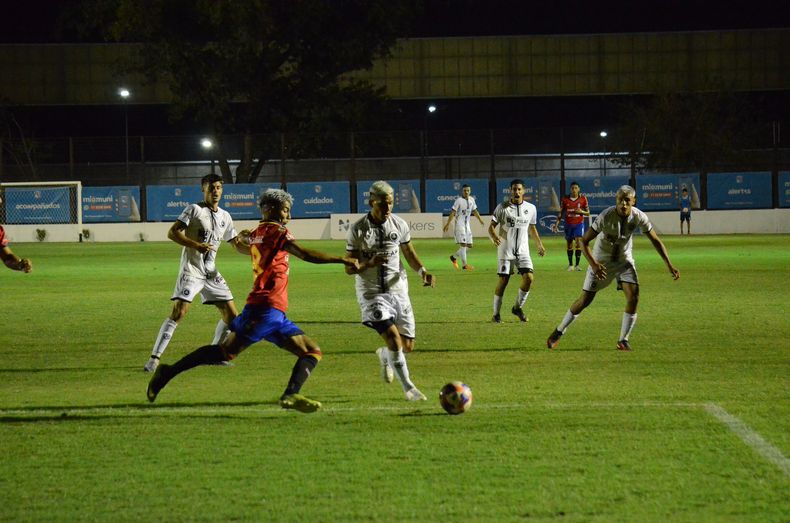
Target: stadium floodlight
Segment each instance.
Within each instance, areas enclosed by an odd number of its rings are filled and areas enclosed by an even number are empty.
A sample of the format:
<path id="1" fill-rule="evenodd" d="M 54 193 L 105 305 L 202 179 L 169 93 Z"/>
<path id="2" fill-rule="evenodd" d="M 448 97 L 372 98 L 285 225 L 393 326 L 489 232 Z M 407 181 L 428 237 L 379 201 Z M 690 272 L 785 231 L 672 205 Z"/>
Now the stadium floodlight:
<path id="1" fill-rule="evenodd" d="M 207 138 L 202 138 L 200 142 L 201 146 L 205 149 L 210 149 L 213 147 L 213 143 L 211 139 Z"/>
<path id="2" fill-rule="evenodd" d="M 437 109 L 436 105 L 432 104 L 430 104 L 427 108 L 428 112 L 430 113 L 434 113 Z"/>
<path id="3" fill-rule="evenodd" d="M 601 130 L 599 134 L 601 138 L 606 138 L 608 136 L 608 132 L 605 130 Z"/>
<path id="4" fill-rule="evenodd" d="M 131 93 L 128 88 L 121 87 L 118 91 L 118 95 L 123 99 L 125 100 L 129 98 L 131 94 Z"/>

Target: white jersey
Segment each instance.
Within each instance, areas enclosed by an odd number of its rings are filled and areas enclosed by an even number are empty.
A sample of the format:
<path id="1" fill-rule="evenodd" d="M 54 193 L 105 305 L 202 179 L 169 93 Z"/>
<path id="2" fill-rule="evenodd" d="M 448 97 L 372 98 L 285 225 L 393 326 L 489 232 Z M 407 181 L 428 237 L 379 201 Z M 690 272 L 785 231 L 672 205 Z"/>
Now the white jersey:
<path id="1" fill-rule="evenodd" d="M 391 214 L 383 224 L 377 225 L 372 222 L 369 214 L 353 224 L 349 229 L 347 237 L 347 251 L 358 251 L 360 262 L 368 261 L 377 255 L 386 256 L 386 261 L 381 265 L 365 270 L 355 276 L 357 294 L 358 298 L 370 299 L 377 294 L 388 293 L 407 295 L 408 291 L 407 275 L 400 256 L 400 245 L 410 242 L 410 227 L 402 218 Z"/>
<path id="2" fill-rule="evenodd" d="M 453 204 L 452 209 L 455 213 L 455 228 L 465 230 L 469 229 L 470 223 L 470 219 L 473 213 L 477 208 L 476 202 L 473 196 L 469 196 L 469 198 L 458 197 Z"/>
<path id="3" fill-rule="evenodd" d="M 632 238 L 638 227 L 644 233 L 651 231 L 653 227 L 646 214 L 637 208 L 632 208 L 629 216 L 621 217 L 616 211 L 616 207 L 612 206 L 601 212 L 596 218 L 591 227 L 597 234 L 592 256 L 599 261 L 625 261 L 632 264 L 634 263 L 632 252 Z"/>
<path id="4" fill-rule="evenodd" d="M 509 201 L 498 205 L 493 213 L 492 221 L 500 226 L 500 231 L 506 235 L 505 241 L 501 242 L 498 248 L 498 259 L 507 260 L 529 257 L 529 226 L 537 224 L 537 206 L 525 201 L 515 204 Z"/>
<path id="5" fill-rule="evenodd" d="M 228 212 L 220 208 L 213 212 L 205 202 L 188 205 L 177 219 L 187 225 L 184 234 L 189 238 L 200 243 L 206 243 L 212 246 L 211 250 L 204 254 L 193 248 L 183 247 L 181 261 L 181 272 L 202 278 L 213 278 L 217 273 L 215 262 L 217 251 L 222 241 L 228 241 L 237 236 L 231 216 Z"/>

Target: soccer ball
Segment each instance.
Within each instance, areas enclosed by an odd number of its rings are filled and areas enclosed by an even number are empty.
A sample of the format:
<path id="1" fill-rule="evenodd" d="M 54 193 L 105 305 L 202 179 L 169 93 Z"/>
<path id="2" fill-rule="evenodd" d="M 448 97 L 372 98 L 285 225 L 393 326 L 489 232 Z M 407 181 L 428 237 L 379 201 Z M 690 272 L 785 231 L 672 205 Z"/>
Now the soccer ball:
<path id="1" fill-rule="evenodd" d="M 473 396 L 471 388 L 467 385 L 459 381 L 455 381 L 449 383 L 442 387 L 439 394 L 440 404 L 446 412 L 452 415 L 462 414 L 468 410 L 472 404 Z"/>

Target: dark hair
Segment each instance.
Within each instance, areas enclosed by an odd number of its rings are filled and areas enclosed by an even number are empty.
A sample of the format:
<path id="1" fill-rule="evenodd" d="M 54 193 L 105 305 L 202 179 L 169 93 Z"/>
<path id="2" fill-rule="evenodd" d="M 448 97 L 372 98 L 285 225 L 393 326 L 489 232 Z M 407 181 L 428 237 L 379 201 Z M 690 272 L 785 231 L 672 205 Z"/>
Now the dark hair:
<path id="1" fill-rule="evenodd" d="M 201 187 L 202 187 L 206 185 L 210 185 L 216 182 L 224 183 L 222 177 L 216 174 L 209 174 L 204 176 L 201 180 Z"/>
<path id="2" fill-rule="evenodd" d="M 688 192 L 687 188 L 683 187 L 681 192 Z"/>
<path id="3" fill-rule="evenodd" d="M 513 179 L 510 183 L 510 185 L 511 189 L 514 185 L 519 184 L 523 186 L 525 186 L 523 180 L 519 179 Z"/>
<path id="4" fill-rule="evenodd" d="M 471 190 L 471 186 L 467 184 L 463 184 L 462 186 L 462 190 L 464 188 L 470 188 Z"/>
<path id="5" fill-rule="evenodd" d="M 571 187 L 575 185 L 579 187 L 580 187 L 580 184 L 578 182 L 574 181 L 572 181 L 570 185 Z"/>

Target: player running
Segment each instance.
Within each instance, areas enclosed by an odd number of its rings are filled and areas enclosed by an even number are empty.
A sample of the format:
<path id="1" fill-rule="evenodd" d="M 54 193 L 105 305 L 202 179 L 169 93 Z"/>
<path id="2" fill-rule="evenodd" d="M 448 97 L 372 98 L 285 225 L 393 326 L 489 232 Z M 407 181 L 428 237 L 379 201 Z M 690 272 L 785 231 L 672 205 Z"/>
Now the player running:
<path id="1" fill-rule="evenodd" d="M 656 233 L 646 214 L 635 207 L 635 190 L 627 185 L 622 185 L 616 193 L 616 205 L 608 208 L 598 215 L 590 228 L 586 232 L 581 242 L 584 255 L 589 264 L 581 296 L 573 303 L 561 322 L 547 340 L 548 349 L 553 349 L 558 346 L 560 338 L 571 324 L 585 308 L 591 304 L 599 290 L 606 288 L 613 280 L 617 280 L 617 288 L 624 291 L 626 303 L 621 325 L 621 329 L 616 348 L 623 351 L 630 351 L 631 347 L 628 339 L 637 319 L 637 308 L 639 296 L 639 285 L 632 250 L 633 235 L 638 228 L 648 237 L 655 249 L 664 261 L 675 280 L 679 279 L 680 273 L 670 262 L 666 248 Z M 594 249 L 590 250 L 589 243 L 596 239 Z"/>
<path id="2" fill-rule="evenodd" d="M 172 365 L 160 364 L 150 381 L 147 391 L 148 400 L 153 402 L 168 382 L 180 373 L 200 365 L 209 365 L 232 359 L 252 344 L 264 339 L 294 354 L 297 358 L 289 382 L 279 401 L 282 408 L 293 409 L 306 413 L 313 412 L 321 407 L 321 403 L 301 395 L 300 390 L 322 357 L 320 346 L 285 316 L 288 306 L 289 253 L 312 264 L 341 263 L 353 270 L 359 267 L 356 259 L 349 257 L 336 257 L 299 246 L 285 226 L 290 220 L 290 211 L 293 200 L 289 193 L 276 189 L 268 189 L 260 196 L 259 205 L 263 218 L 256 229 L 247 235 L 241 247 L 252 257 L 254 282 L 245 306 L 240 315 L 231 322 L 229 335 L 218 345 L 209 345 L 199 348 Z"/>
<path id="3" fill-rule="evenodd" d="M 562 198 L 560 214 L 557 216 L 557 220 L 552 226 L 553 232 L 558 232 L 558 226 L 563 217 L 565 222 L 564 231 L 565 236 L 568 261 L 568 271 L 581 271 L 579 264 L 582 252 L 581 239 L 584 235 L 585 231 L 585 218 L 590 215 L 589 207 L 587 198 L 580 193 L 580 185 L 575 181 L 570 184 L 571 194 Z M 575 243 L 575 268 L 573 263 L 574 247 Z"/>
<path id="4" fill-rule="evenodd" d="M 493 323 L 501 323 L 500 311 L 504 292 L 507 286 L 512 272 L 517 269 L 522 278 L 516 301 L 510 311 L 523 322 L 529 321 L 523 311 L 534 277 L 534 270 L 529 248 L 529 233 L 531 233 L 537 245 L 539 256 L 544 256 L 546 251 L 537 230 L 537 210 L 534 204 L 524 201 L 524 184 L 522 180 L 516 179 L 510 182 L 511 199 L 498 205 L 494 212 L 487 232 L 498 249 L 498 280 L 493 301 Z M 506 237 L 502 238 L 496 230 L 497 224 Z"/>
<path id="5" fill-rule="evenodd" d="M 449 258 L 455 269 L 459 269 L 458 259 L 460 258 L 463 270 L 472 271 L 473 267 L 467 264 L 467 249 L 471 249 L 473 245 L 473 235 L 471 230 L 470 221 L 472 214 L 477 218 L 481 225 L 485 225 L 477 209 L 475 198 L 471 194 L 471 186 L 464 184 L 461 190 L 461 196 L 456 199 L 449 215 L 446 223 L 443 228 L 444 233 L 448 230 L 450 223 L 454 221 L 454 233 L 455 241 L 459 246 L 458 250 Z"/>

